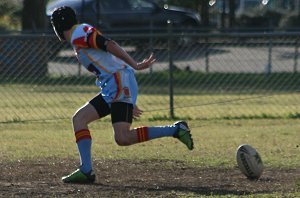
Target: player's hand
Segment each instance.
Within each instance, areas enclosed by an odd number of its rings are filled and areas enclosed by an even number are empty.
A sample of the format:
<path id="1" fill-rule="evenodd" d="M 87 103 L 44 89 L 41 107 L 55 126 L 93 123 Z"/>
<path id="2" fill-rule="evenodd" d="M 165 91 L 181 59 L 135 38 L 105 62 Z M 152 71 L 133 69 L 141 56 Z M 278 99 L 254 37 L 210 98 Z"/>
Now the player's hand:
<path id="1" fill-rule="evenodd" d="M 133 118 L 135 119 L 139 118 L 142 114 L 144 112 L 140 109 L 135 105 L 134 104 L 133 111 Z"/>
<path id="2" fill-rule="evenodd" d="M 135 69 L 140 70 L 141 70 L 149 68 L 156 60 L 154 57 L 154 55 L 152 52 L 151 55 L 147 58 L 145 59 L 141 62 L 137 64 L 137 68 Z"/>

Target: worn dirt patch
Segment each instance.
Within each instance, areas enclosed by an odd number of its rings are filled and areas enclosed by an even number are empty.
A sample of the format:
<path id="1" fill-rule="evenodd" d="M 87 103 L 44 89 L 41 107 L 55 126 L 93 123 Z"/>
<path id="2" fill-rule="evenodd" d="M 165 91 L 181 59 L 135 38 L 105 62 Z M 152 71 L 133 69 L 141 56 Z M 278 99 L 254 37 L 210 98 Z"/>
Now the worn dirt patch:
<path id="1" fill-rule="evenodd" d="M 63 184 L 60 180 L 61 176 L 68 174 L 76 169 L 79 161 L 73 160 L 46 159 L 38 161 L 21 161 L 10 163 L 6 163 L 0 160 L 0 197 L 176 197 L 182 195 L 189 195 L 193 197 L 204 195 L 241 195 L 277 192 L 281 194 L 299 191 L 300 175 L 300 168 L 290 169 L 272 169 L 266 168 L 261 178 L 257 181 L 250 181 L 236 168 L 214 168 L 192 167 L 178 161 L 156 160 L 139 161 L 125 160 L 94 160 L 94 169 L 97 176 L 97 180 L 95 184 L 85 185 Z"/>

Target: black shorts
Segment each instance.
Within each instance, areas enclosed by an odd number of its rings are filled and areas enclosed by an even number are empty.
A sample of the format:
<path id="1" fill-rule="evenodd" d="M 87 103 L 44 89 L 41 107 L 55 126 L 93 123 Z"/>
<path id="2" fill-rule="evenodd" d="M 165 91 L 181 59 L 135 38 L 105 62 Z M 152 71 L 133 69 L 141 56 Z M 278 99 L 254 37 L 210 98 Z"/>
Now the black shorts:
<path id="1" fill-rule="evenodd" d="M 101 95 L 102 94 L 99 94 L 96 96 L 91 100 L 89 102 L 96 110 L 100 118 L 104 117 L 110 114 L 111 114 L 111 117 L 112 123 L 121 122 L 125 122 L 132 123 L 133 115 L 133 105 L 128 103 L 120 102 L 116 102 L 111 104 L 111 108 L 110 108 L 108 103 L 105 101 Z"/>

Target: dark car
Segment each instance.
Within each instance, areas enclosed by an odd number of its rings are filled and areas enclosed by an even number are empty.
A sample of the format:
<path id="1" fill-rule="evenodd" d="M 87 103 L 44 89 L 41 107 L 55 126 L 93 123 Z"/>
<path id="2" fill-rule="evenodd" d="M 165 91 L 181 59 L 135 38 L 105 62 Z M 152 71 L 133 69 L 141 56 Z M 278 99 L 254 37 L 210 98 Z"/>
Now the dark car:
<path id="1" fill-rule="evenodd" d="M 162 9 L 154 0 L 56 0 L 50 2 L 47 6 L 47 15 L 50 16 L 52 12 L 56 7 L 64 6 L 71 6 L 76 12 L 80 21 L 94 25 L 101 29 L 103 31 L 136 31 L 140 32 L 142 31 L 146 32 L 150 30 L 156 30 L 168 27 L 167 26 L 167 21 L 171 20 L 175 28 L 180 28 L 185 31 L 188 28 L 195 28 L 199 27 L 201 23 L 199 14 L 189 10 L 177 7 L 170 7 L 165 5 Z"/>

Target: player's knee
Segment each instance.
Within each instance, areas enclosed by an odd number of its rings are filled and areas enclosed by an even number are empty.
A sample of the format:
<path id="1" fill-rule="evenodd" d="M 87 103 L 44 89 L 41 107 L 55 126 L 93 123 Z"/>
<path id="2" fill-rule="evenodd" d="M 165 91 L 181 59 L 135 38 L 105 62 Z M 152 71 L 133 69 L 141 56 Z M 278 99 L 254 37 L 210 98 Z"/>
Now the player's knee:
<path id="1" fill-rule="evenodd" d="M 85 124 L 86 122 L 84 118 L 85 117 L 80 114 L 77 113 L 73 115 L 72 120 L 73 126 Z"/>
<path id="2" fill-rule="evenodd" d="M 80 120 L 78 115 L 76 114 L 74 114 L 72 118 L 72 122 L 74 126 L 76 123 L 78 123 L 79 119 Z"/>
<path id="3" fill-rule="evenodd" d="M 115 133 L 114 139 L 115 137 L 115 142 L 120 146 L 127 146 L 132 144 L 129 138 L 129 136 L 125 135 L 127 134 L 123 132 L 124 133 L 122 133 L 116 135 Z"/>
<path id="4" fill-rule="evenodd" d="M 118 144 L 116 145 L 123 146 L 127 146 L 132 144 L 125 138 L 122 138 L 118 137 L 114 139 L 116 140 L 114 141 Z"/>

